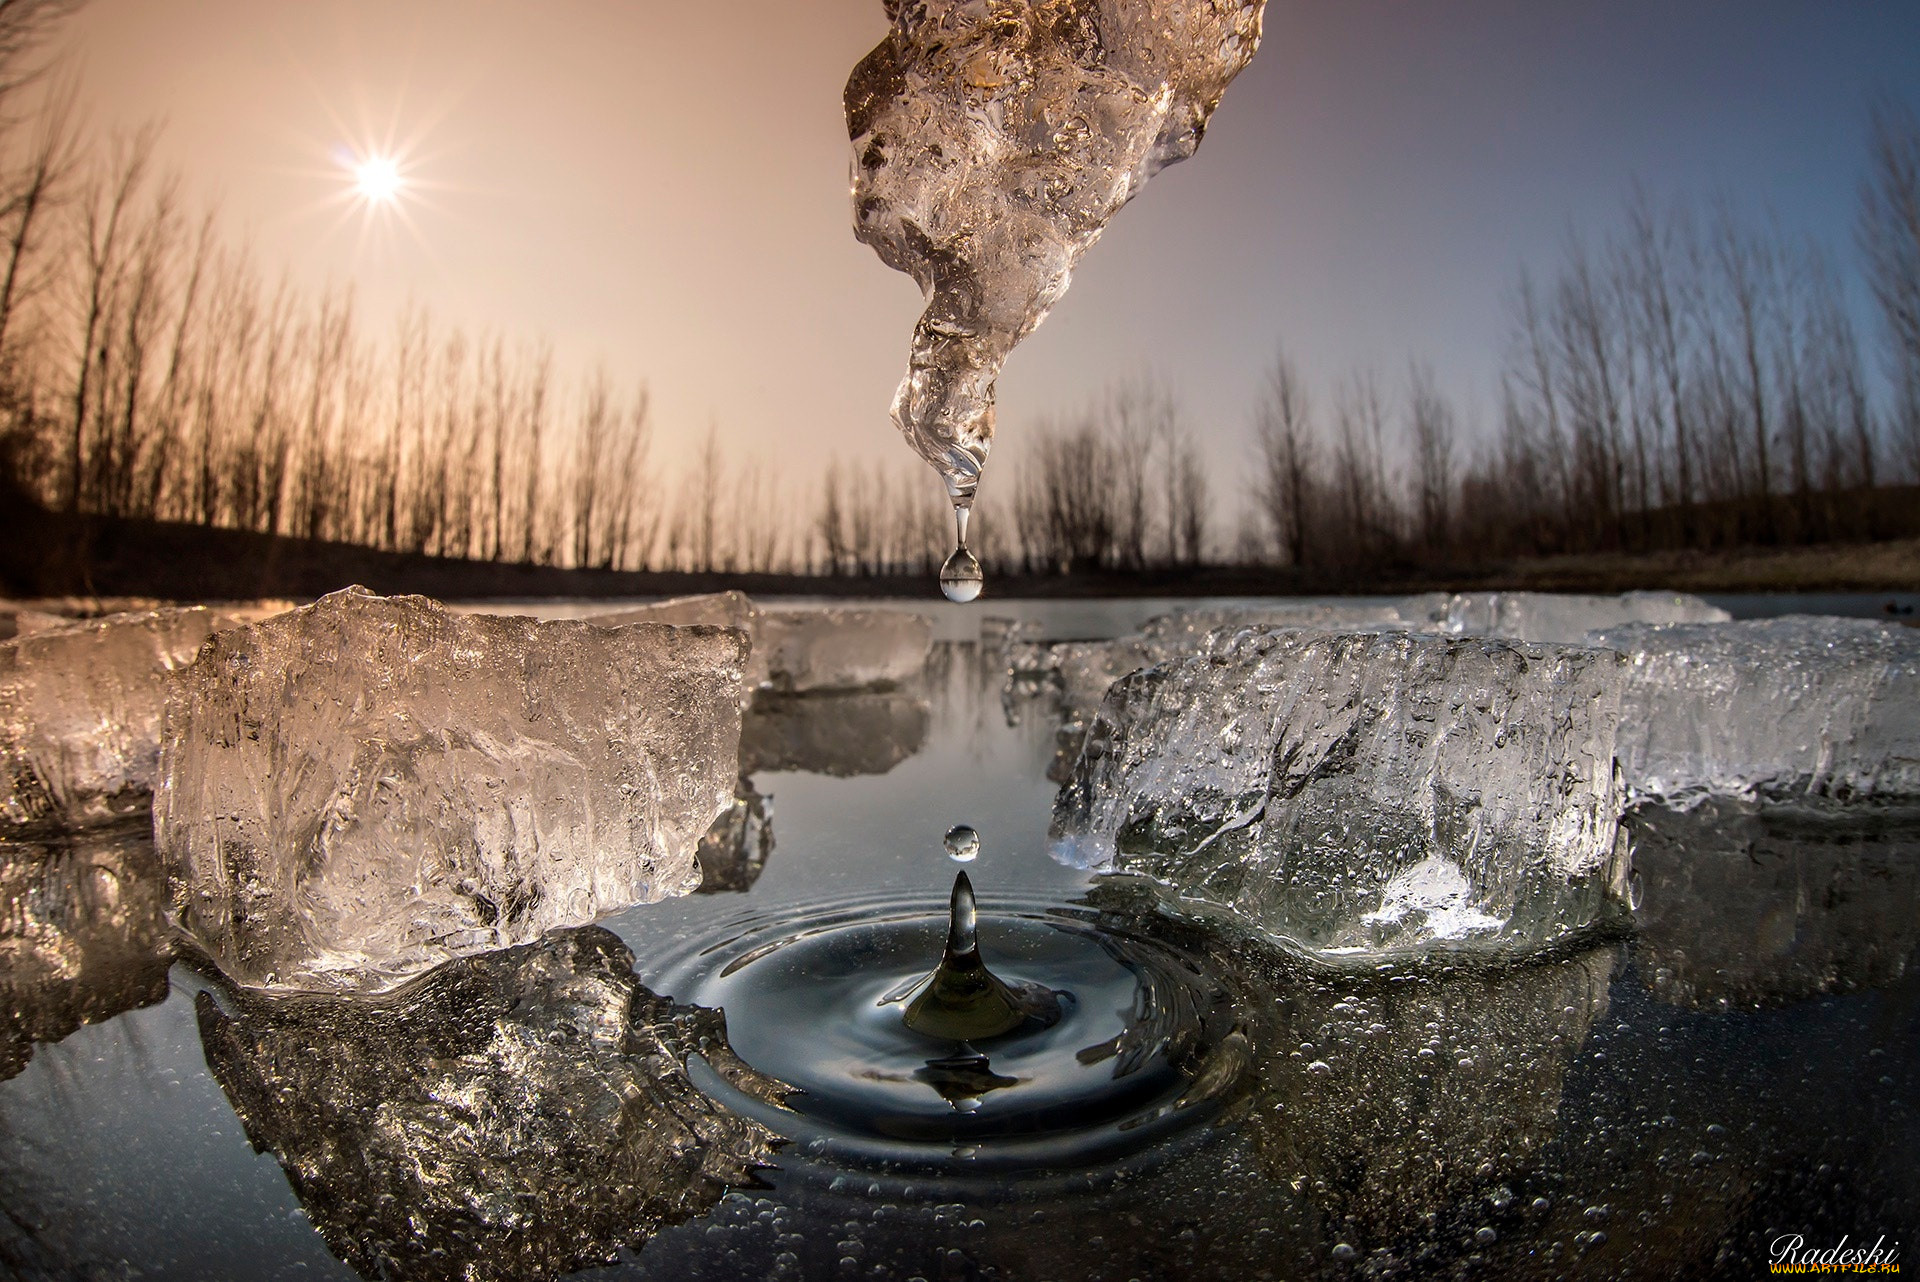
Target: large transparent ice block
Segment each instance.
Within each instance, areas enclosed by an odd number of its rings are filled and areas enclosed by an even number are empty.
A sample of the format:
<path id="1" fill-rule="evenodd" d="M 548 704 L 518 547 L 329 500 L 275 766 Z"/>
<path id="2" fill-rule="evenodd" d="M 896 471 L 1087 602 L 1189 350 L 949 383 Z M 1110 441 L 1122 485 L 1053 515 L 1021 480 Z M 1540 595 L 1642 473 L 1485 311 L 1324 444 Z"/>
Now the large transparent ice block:
<path id="1" fill-rule="evenodd" d="M 1775 619 L 1712 624 L 1622 627 L 1594 634 L 1594 642 L 1627 653 L 1630 663 L 1619 745 L 1620 764 L 1633 794 L 1682 802 L 1705 795 L 1858 799 L 1920 796 L 1920 632 L 1869 620 L 1790 616 Z"/>
<path id="2" fill-rule="evenodd" d="M 423 597 L 382 598 L 353 588 L 287 614 L 221 634 L 171 687 L 154 824 L 182 923 L 235 981 L 252 986 L 358 991 L 385 989 L 450 957 L 527 942 L 552 927 L 583 924 L 616 909 L 687 892 L 699 882 L 694 846 L 734 798 L 740 725 L 739 686 L 746 639 L 739 631 L 647 625 L 607 629 L 583 623 L 453 614 Z"/>
<path id="3" fill-rule="evenodd" d="M 1055 856 L 1079 866 L 1142 873 L 1175 887 L 1185 898 L 1231 910 L 1275 938 L 1324 955 L 1369 955 L 1434 947 L 1525 949 L 1577 932 L 1605 916 L 1627 875 L 1616 834 L 1622 799 L 1612 764 L 1623 660 L 1608 651 L 1390 633 L 1338 635 L 1256 630 L 1216 634 L 1203 655 L 1157 665 L 1127 677 L 1109 690 L 1054 808 Z"/>
<path id="4" fill-rule="evenodd" d="M 1653 624 L 1723 622 L 1731 617 L 1727 612 L 1687 593 L 1636 591 L 1612 596 L 1529 592 L 1489 592 L 1456 594 L 1446 603 L 1443 629 L 1455 635 L 1477 635 L 1538 642 L 1580 644 L 1590 631 L 1636 623 Z"/>
<path id="5" fill-rule="evenodd" d="M 212 631 L 230 621 L 204 608 L 155 610 L 45 628 L 0 644 L 0 825 L 84 825 L 144 812 L 154 785 L 168 673 L 189 664 Z"/>

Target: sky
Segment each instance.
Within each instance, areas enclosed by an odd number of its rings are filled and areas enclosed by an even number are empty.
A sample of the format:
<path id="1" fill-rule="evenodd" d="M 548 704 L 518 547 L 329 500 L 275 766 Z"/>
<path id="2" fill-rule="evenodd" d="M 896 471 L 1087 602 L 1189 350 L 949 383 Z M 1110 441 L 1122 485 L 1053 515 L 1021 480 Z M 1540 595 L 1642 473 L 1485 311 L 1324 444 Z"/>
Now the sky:
<path id="1" fill-rule="evenodd" d="M 921 301 L 917 288 L 851 237 L 841 90 L 850 68 L 886 32 L 881 0 L 298 0 L 87 0 L 64 37 L 88 119 L 101 132 L 161 120 L 160 153 L 192 198 L 216 201 L 231 239 L 249 241 L 262 267 L 308 288 L 352 283 L 365 329 L 383 332 L 410 301 L 471 332 L 550 341 L 562 366 L 647 384 L 663 452 L 686 458 L 711 425 L 730 449 L 808 474 L 822 458 L 910 460 L 886 415 Z M 1000 383 L 1000 443 L 987 485 L 1034 421 L 1076 409 L 1114 381 L 1148 370 L 1172 391 L 1224 489 L 1245 459 L 1252 404 L 1274 352 L 1284 346 L 1323 401 L 1350 370 L 1372 366 L 1391 390 L 1414 358 L 1429 363 L 1470 424 L 1490 416 L 1518 269 L 1551 270 L 1571 234 L 1605 235 L 1636 183 L 1656 200 L 1725 198 L 1747 215 L 1824 244 L 1849 266 L 1869 102 L 1881 93 L 1920 107 L 1920 5 L 1809 0 L 1679 0 L 1542 4 L 1535 0 L 1272 0 L 1260 53 L 1230 89 L 1196 158 L 1165 171 L 1115 219 L 1049 320 L 1012 355 Z M 371 222 L 340 199 L 350 182 L 339 155 L 393 146 L 405 156 L 406 219 Z"/>

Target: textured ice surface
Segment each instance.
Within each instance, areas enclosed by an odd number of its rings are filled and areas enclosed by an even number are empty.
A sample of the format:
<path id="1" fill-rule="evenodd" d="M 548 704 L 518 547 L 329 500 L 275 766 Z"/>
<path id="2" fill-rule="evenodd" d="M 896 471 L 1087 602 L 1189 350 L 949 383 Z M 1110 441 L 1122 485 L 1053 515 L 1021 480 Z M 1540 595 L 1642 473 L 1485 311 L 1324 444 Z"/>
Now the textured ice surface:
<path id="1" fill-rule="evenodd" d="M 165 998 L 172 947 L 167 918 L 167 884 L 145 823 L 0 844 L 0 1081 L 12 1076 L 26 1064 L 35 1042 L 57 1042 L 80 1027 Z"/>
<path id="2" fill-rule="evenodd" d="M 744 593 L 737 591 L 679 597 L 625 610 L 594 616 L 590 621 L 601 626 L 616 626 L 645 622 L 684 626 L 710 626 L 752 631 L 757 611 L 751 599 Z"/>
<path id="3" fill-rule="evenodd" d="M 1072 268 L 1111 218 L 1159 168 L 1192 155 L 1221 94 L 1258 47 L 1262 0 L 888 0 L 891 31 L 852 72 L 844 102 L 853 158 L 854 231 L 890 266 L 913 276 L 929 300 L 913 334 L 909 369 L 895 397 L 893 419 L 917 452 L 942 473 L 953 496 L 970 498 L 992 442 L 994 382 L 1011 348 L 1043 319 L 1068 286 Z"/>
<path id="4" fill-rule="evenodd" d="M 844 690 L 899 684 L 921 674 L 932 644 L 932 622 L 927 616 L 894 610 L 773 608 L 760 611 L 755 639 L 756 666 L 764 665 L 763 686 L 781 692 Z"/>
<path id="5" fill-rule="evenodd" d="M 537 944 L 454 962 L 390 998 L 307 997 L 294 1000 L 202 992 L 196 1006 L 207 1061 L 256 1148 L 278 1158 L 308 1218 L 334 1252 L 366 1278 L 494 1280 L 559 1277 L 638 1249 L 659 1231 L 700 1215 L 772 1159 L 773 1137 L 756 1124 L 721 1110 L 688 1079 L 687 1057 L 698 1053 L 725 1075 L 749 1074 L 731 1056 L 721 1013 L 669 1003 L 637 983 L 630 953 L 611 932 L 591 928 L 556 933 Z"/>
<path id="6" fill-rule="evenodd" d="M 140 813 L 154 786 L 168 673 L 190 663 L 211 632 L 229 621 L 204 608 L 155 610 L 42 629 L 0 644 L 0 825 L 85 824 Z"/>
<path id="7" fill-rule="evenodd" d="M 609 629 L 582 623 L 453 614 L 421 597 L 380 598 L 354 588 L 288 614 L 221 634 L 171 688 L 154 827 L 184 925 L 237 983 L 268 987 L 378 991 L 451 957 L 525 942 L 554 927 L 582 924 L 615 909 L 690 891 L 699 881 L 693 847 L 735 795 L 743 635 L 735 631 L 647 624 Z"/>
<path id="8" fill-rule="evenodd" d="M 1522 948 L 1559 938 L 1598 920 L 1627 875 L 1616 841 L 1621 800 L 1612 761 L 1624 661 L 1608 651 L 1393 633 L 1337 635 L 1255 630 L 1216 635 L 1207 654 L 1144 669 L 1109 690 L 1053 811 L 1056 856 L 1079 866 L 1137 871 L 1169 884 L 1189 899 L 1229 908 L 1273 936 L 1324 955 L 1373 954 L 1432 946 Z"/>
<path id="9" fill-rule="evenodd" d="M 1689 594 L 1642 591 L 1610 596 L 1522 592 L 1491 592 L 1453 595 L 1444 611 L 1445 630 L 1457 635 L 1478 635 L 1539 642 L 1581 643 L 1591 631 L 1635 623 L 1665 624 L 1725 622 L 1732 616 Z"/>
<path id="10" fill-rule="evenodd" d="M 1636 971 L 1659 1000 L 1686 1006 L 1726 1008 L 1797 1002 L 1823 993 L 1890 986 L 1904 975 L 1920 943 L 1920 816 L 1913 811 L 1826 804 L 1765 805 L 1728 799 L 1709 799 L 1688 812 L 1637 806 L 1624 824 L 1634 844 Z"/>
<path id="11" fill-rule="evenodd" d="M 1731 796 L 1913 797 L 1920 794 L 1920 632 L 1869 620 L 1792 616 L 1768 620 L 1676 626 L 1630 626 L 1596 633 L 1593 641 L 1625 652 L 1631 660 L 1618 755 L 1629 789 L 1637 795 L 1680 801 L 1708 794 Z"/>

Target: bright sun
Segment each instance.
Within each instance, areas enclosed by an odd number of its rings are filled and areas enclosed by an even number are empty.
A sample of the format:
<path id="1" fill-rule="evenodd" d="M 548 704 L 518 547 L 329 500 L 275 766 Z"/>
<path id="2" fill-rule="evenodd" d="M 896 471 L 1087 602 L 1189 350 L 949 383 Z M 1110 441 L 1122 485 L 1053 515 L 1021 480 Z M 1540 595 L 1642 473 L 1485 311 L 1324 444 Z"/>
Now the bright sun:
<path id="1" fill-rule="evenodd" d="M 387 205 L 397 200 L 403 185 L 398 165 L 392 158 L 381 156 L 369 156 L 354 165 L 355 191 L 371 205 Z"/>

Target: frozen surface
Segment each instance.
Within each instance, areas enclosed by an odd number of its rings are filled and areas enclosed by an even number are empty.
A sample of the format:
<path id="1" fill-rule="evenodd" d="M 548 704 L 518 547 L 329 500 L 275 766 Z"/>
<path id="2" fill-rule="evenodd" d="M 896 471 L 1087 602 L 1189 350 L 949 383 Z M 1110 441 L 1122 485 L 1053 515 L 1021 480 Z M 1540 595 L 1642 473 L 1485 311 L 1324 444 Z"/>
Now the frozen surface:
<path id="1" fill-rule="evenodd" d="M 1715 624 L 1622 627 L 1595 634 L 1594 642 L 1620 650 L 1631 658 L 1618 756 L 1630 790 L 1637 795 L 1682 802 L 1699 796 L 1880 798 L 1920 796 L 1920 631 L 1866 620 L 1789 616 L 1765 620 Z"/>
<path id="2" fill-rule="evenodd" d="M 352 588 L 290 613 L 222 634 L 171 689 L 154 827 L 184 925 L 237 983 L 266 987 L 379 991 L 451 957 L 527 942 L 549 929 L 691 890 L 699 881 L 693 848 L 735 794 L 744 636 L 737 631 L 649 624 L 610 629 L 583 623 L 453 614 L 422 597 L 381 598 Z"/>
<path id="3" fill-rule="evenodd" d="M 724 1019 L 719 1012 L 673 1005 L 637 983 L 629 950 L 607 931 L 589 928 L 556 933 L 537 944 L 455 962 L 391 999 L 313 998 L 293 1001 L 201 993 L 197 1005 L 206 1062 L 230 1099 L 254 1147 L 277 1157 L 307 1216 L 334 1252 L 367 1278 L 496 1280 L 560 1276 L 639 1248 L 663 1228 L 702 1214 L 772 1158 L 772 1136 L 750 1121 L 722 1112 L 687 1077 L 690 1054 L 729 1066 Z"/>
<path id="4" fill-rule="evenodd" d="M 1258 47 L 1263 0 L 1014 0 L 990 5 L 968 0 L 888 1 L 888 36 L 853 70 L 844 99 L 854 161 L 854 230 L 889 266 L 912 275 L 929 300 L 913 334 L 909 368 L 894 399 L 893 420 L 917 452 L 941 472 L 956 499 L 970 499 L 991 445 L 995 379 L 1014 345 L 1040 323 L 1067 288 L 1073 267 L 1111 218 L 1160 168 L 1192 155 L 1223 92 Z"/>
<path id="5" fill-rule="evenodd" d="M 57 1042 L 80 1027 L 165 998 L 172 947 L 168 925 L 166 880 L 143 825 L 125 825 L 33 841 L 0 843 L 0 1081 L 17 1074 L 31 1055 L 34 1042 Z"/>
<path id="6" fill-rule="evenodd" d="M 1624 661 L 1607 651 L 1389 633 L 1337 635 L 1256 630 L 1216 635 L 1206 654 L 1145 669 L 1109 690 L 1053 810 L 1056 856 L 1079 866 L 1143 873 L 1172 886 L 1187 898 L 1232 910 L 1272 936 L 1324 955 L 1369 955 L 1435 946 L 1525 948 L 1560 938 L 1600 919 L 1627 876 L 1616 840 L 1621 799 L 1612 764 Z"/>
<path id="7" fill-rule="evenodd" d="M 1730 617 L 1727 612 L 1685 593 L 1639 591 L 1612 596 L 1522 592 L 1491 592 L 1453 595 L 1444 611 L 1445 630 L 1456 635 L 1477 635 L 1538 642 L 1580 643 L 1593 631 L 1635 623 L 1661 624 L 1726 622 Z"/>
<path id="8" fill-rule="evenodd" d="M 764 664 L 763 686 L 779 692 L 847 690 L 899 684 L 920 675 L 932 645 L 932 622 L 927 616 L 892 610 L 772 608 L 760 611 L 755 639 L 756 666 Z"/>
<path id="9" fill-rule="evenodd" d="M 81 825 L 142 812 L 154 786 L 168 673 L 191 663 L 204 640 L 227 620 L 204 608 L 155 610 L 42 629 L 0 644 L 0 825 Z"/>

